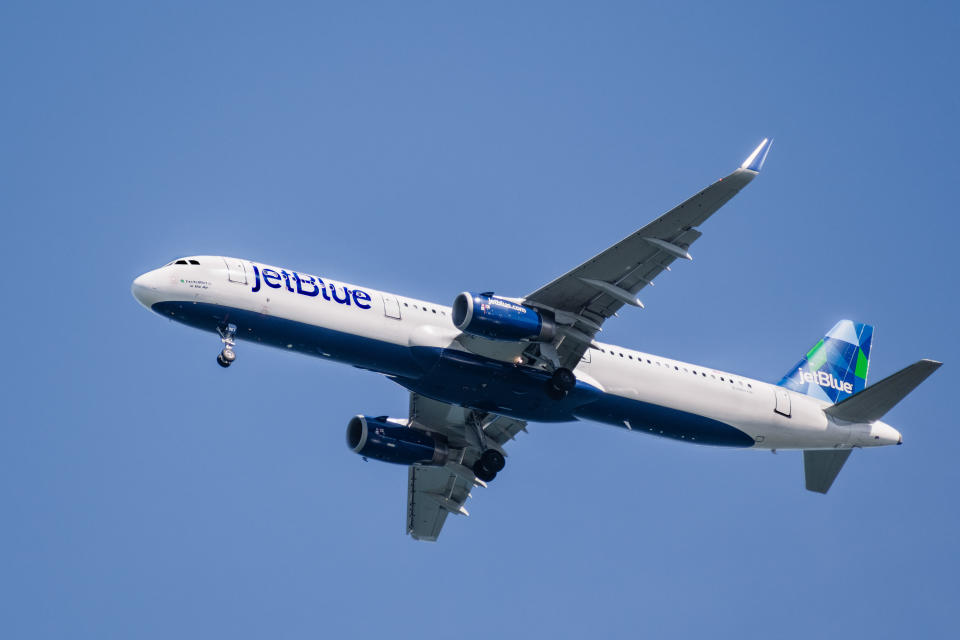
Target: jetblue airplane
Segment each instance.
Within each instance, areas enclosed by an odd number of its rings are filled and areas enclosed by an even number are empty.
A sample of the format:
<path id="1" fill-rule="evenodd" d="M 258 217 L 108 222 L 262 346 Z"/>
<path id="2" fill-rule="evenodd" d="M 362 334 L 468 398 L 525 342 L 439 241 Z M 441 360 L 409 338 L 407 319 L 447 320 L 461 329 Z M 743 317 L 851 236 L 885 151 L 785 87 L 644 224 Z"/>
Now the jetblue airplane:
<path id="1" fill-rule="evenodd" d="M 924 359 L 866 388 L 873 331 L 872 326 L 841 319 L 776 385 L 599 341 L 602 324 L 625 305 L 644 307 L 637 295 L 677 260 L 690 260 L 689 247 L 702 235 L 698 227 L 759 174 L 772 143 L 766 138 L 738 169 L 598 255 L 521 299 L 487 292 L 461 292 L 450 307 L 248 260 L 216 256 L 180 258 L 134 279 L 132 293 L 143 306 L 169 319 L 218 335 L 223 345 L 216 362 L 226 368 L 236 360 L 236 340 L 260 343 L 356 366 L 382 374 L 411 391 L 407 418 L 357 415 L 349 421 L 345 435 L 349 448 L 364 457 L 409 466 L 406 530 L 414 539 L 436 541 L 449 513 L 468 515 L 464 505 L 474 487 L 485 487 L 505 468 L 505 445 L 531 422 L 589 420 L 696 444 L 746 448 L 803 450 L 806 489 L 825 494 L 854 448 L 902 444 L 901 434 L 880 418 L 941 365 Z"/>

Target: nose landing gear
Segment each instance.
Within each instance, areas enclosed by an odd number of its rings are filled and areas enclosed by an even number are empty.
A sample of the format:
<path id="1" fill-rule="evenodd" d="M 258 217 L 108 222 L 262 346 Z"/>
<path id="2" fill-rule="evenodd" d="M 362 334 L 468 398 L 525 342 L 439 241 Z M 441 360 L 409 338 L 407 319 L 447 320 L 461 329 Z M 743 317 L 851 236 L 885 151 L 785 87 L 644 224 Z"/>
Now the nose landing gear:
<path id="1" fill-rule="evenodd" d="M 236 354 L 234 350 L 237 327 L 233 324 L 228 324 L 224 327 L 218 327 L 217 329 L 224 347 L 217 357 L 217 363 L 222 367 L 227 368 L 236 358 Z"/>

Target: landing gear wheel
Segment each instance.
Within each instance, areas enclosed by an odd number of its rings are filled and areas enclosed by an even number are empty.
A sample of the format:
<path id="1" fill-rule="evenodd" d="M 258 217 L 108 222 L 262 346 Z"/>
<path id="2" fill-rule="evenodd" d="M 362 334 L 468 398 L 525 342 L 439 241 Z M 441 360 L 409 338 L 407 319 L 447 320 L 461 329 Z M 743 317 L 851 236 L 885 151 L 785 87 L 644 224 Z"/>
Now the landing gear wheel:
<path id="1" fill-rule="evenodd" d="M 559 400 L 566 396 L 576 385 L 576 377 L 570 369 L 562 367 L 555 370 L 547 384 L 547 391 L 549 396 L 555 400 Z"/>
<path id="2" fill-rule="evenodd" d="M 224 327 L 218 327 L 217 330 L 224 346 L 217 358 L 217 363 L 222 367 L 227 368 L 236 358 L 236 354 L 233 348 L 235 344 L 235 337 L 237 328 L 234 324 L 229 324 Z"/>
<path id="3" fill-rule="evenodd" d="M 487 469 L 491 470 L 495 473 L 502 471 L 505 466 L 505 458 L 500 452 L 494 449 L 488 449 L 482 452 L 479 462 Z"/>
<path id="4" fill-rule="evenodd" d="M 477 478 L 485 482 L 489 482 L 493 480 L 499 471 L 502 471 L 505 466 L 505 458 L 500 452 L 494 449 L 485 449 L 472 467 Z"/>
<path id="5" fill-rule="evenodd" d="M 483 465 L 481 460 L 478 460 L 473 466 L 473 471 L 478 479 L 484 482 L 490 482 L 497 476 L 497 472 L 487 468 Z"/>

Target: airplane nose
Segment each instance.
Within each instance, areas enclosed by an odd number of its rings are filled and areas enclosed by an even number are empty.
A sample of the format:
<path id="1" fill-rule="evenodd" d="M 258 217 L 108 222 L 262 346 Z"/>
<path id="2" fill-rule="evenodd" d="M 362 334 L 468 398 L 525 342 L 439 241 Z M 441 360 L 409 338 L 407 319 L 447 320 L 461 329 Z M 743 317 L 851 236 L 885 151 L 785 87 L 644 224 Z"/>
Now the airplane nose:
<path id="1" fill-rule="evenodd" d="M 154 272 L 148 272 L 137 277 L 133 282 L 131 286 L 131 292 L 134 298 L 143 306 L 149 310 L 157 299 L 158 289 L 155 282 Z"/>

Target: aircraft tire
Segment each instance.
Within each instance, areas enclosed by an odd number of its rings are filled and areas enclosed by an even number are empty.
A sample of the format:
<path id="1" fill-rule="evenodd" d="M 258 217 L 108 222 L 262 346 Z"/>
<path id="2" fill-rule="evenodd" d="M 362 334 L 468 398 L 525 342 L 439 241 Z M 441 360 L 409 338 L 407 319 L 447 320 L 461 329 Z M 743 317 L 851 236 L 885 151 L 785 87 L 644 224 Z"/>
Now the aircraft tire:
<path id="1" fill-rule="evenodd" d="M 491 470 L 495 473 L 502 471 L 505 466 L 505 458 L 500 452 L 494 449 L 486 449 L 481 455 L 480 462 L 486 469 Z"/>
<path id="2" fill-rule="evenodd" d="M 490 469 L 483 465 L 482 459 L 478 459 L 476 463 L 473 466 L 473 471 L 478 479 L 484 482 L 489 482 L 496 478 L 497 472 Z"/>

